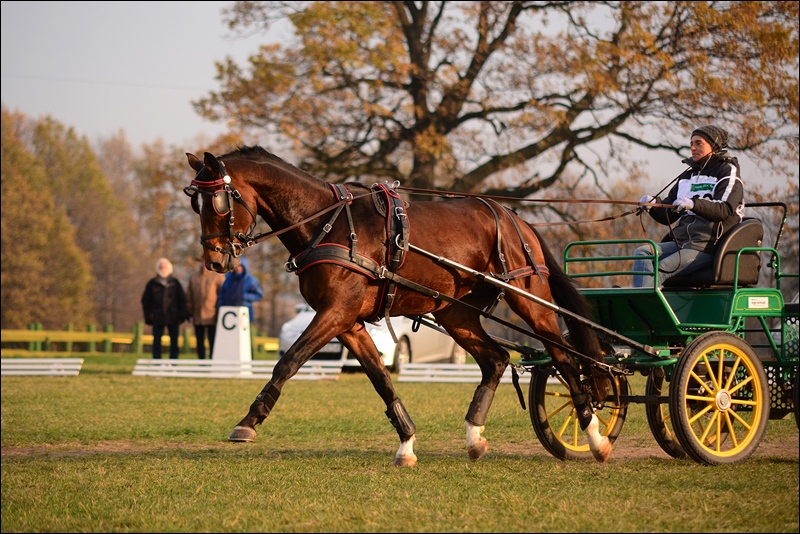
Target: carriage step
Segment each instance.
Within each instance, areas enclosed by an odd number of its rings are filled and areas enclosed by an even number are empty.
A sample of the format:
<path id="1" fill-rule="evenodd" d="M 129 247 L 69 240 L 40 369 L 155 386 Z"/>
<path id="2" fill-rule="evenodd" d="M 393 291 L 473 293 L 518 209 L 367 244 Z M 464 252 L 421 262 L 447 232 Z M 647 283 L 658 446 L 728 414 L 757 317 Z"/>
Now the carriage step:
<path id="1" fill-rule="evenodd" d="M 147 376 L 181 378 L 236 378 L 269 380 L 277 360 L 227 361 L 222 360 L 178 359 L 138 359 L 132 374 L 138 376 Z M 333 361 L 311 360 L 302 366 L 292 379 L 303 380 L 338 379 L 342 368 L 341 360 Z"/>
<path id="2" fill-rule="evenodd" d="M 3 358 L 0 362 L 0 375 L 5 376 L 77 376 L 81 369 L 84 360 L 81 358 Z"/>

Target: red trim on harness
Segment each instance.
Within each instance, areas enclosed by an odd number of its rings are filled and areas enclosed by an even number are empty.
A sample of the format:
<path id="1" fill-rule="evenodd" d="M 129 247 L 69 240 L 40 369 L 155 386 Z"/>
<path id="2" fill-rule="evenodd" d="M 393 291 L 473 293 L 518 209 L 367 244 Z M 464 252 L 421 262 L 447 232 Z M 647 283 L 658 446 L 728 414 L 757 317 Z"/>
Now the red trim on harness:
<path id="1" fill-rule="evenodd" d="M 548 268 L 544 265 L 537 265 L 537 270 L 534 270 L 532 266 L 527 266 L 517 269 L 510 271 L 507 276 L 507 280 L 514 280 L 525 277 L 532 276 L 535 274 L 540 274 L 544 276 L 549 276 L 550 272 Z"/>

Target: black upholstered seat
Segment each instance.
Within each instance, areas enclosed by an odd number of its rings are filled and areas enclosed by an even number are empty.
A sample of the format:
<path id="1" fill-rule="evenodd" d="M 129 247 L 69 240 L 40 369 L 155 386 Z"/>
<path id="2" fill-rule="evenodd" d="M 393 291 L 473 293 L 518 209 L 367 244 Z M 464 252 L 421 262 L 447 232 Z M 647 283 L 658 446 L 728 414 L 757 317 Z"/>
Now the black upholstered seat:
<path id="1" fill-rule="evenodd" d="M 723 235 L 716 251 L 712 269 L 704 269 L 685 276 L 679 275 L 667 279 L 664 283 L 664 287 L 694 287 L 733 286 L 734 280 L 737 252 L 745 247 L 761 247 L 763 238 L 763 227 L 759 219 L 747 218 Z M 761 265 L 761 253 L 756 251 L 752 251 L 742 254 L 740 261 L 738 286 L 751 286 L 757 284 Z"/>

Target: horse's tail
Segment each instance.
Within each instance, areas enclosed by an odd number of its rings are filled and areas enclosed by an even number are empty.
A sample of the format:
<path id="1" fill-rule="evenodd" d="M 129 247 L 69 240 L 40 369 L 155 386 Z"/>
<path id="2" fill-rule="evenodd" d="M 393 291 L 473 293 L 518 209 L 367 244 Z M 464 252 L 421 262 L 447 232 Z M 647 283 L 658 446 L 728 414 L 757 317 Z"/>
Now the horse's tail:
<path id="1" fill-rule="evenodd" d="M 565 273 L 535 228 L 531 226 L 538 240 L 545 259 L 545 263 L 549 271 L 549 286 L 555 303 L 573 313 L 588 319 L 592 317 L 591 307 L 587 299 L 578 291 L 575 281 Z M 568 329 L 570 343 L 577 351 L 590 356 L 597 361 L 603 362 L 602 348 L 594 330 L 585 324 L 565 316 L 564 321 Z M 608 374 L 597 366 L 589 365 L 591 377 L 597 400 L 601 402 L 605 399 L 610 383 Z"/>

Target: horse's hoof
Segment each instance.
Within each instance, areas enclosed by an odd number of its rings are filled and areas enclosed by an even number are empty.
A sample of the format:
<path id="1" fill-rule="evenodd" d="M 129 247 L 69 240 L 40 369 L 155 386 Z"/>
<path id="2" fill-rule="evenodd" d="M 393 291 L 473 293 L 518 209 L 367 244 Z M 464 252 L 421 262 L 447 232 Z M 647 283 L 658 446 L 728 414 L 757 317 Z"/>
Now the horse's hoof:
<path id="1" fill-rule="evenodd" d="M 597 449 L 591 448 L 592 453 L 594 457 L 598 462 L 603 463 L 608 459 L 611 454 L 612 450 L 612 445 L 610 441 L 607 437 L 604 437 Z"/>
<path id="2" fill-rule="evenodd" d="M 476 443 L 472 446 L 467 448 L 468 454 L 470 459 L 474 461 L 480 459 L 488 450 L 488 441 L 482 439 L 482 440 Z"/>
<path id="3" fill-rule="evenodd" d="M 257 433 L 254 429 L 248 427 L 240 426 L 236 426 L 228 437 L 228 441 L 237 442 L 250 442 L 254 441 Z"/>
<path id="4" fill-rule="evenodd" d="M 398 456 L 397 455 L 393 463 L 393 466 L 400 467 L 414 467 L 417 462 L 417 457 L 414 453 L 410 455 Z"/>

